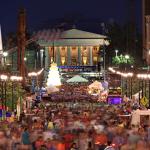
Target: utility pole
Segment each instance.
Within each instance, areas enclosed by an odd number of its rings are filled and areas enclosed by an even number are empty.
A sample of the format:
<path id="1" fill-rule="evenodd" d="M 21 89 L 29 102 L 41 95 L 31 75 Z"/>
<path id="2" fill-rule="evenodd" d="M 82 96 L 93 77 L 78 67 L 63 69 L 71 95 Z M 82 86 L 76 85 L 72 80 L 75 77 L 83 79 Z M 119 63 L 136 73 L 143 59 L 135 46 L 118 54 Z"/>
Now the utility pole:
<path id="1" fill-rule="evenodd" d="M 25 60 L 24 62 L 25 53 L 26 37 L 26 14 L 25 9 L 20 9 L 19 12 L 18 20 L 17 33 L 17 41 L 18 49 L 17 60 L 18 58 L 17 63 L 17 68 L 20 74 L 20 76 L 24 77 L 23 78 L 23 85 L 25 85 Z"/>

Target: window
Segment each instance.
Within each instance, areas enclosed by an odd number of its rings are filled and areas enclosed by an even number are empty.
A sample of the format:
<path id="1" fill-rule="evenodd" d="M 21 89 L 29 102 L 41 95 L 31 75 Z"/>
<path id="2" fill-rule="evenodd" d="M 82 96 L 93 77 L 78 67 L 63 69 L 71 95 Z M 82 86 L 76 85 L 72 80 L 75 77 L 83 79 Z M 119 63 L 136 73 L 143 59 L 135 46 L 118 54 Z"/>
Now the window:
<path id="1" fill-rule="evenodd" d="M 96 46 L 94 46 L 93 49 L 94 51 L 98 51 L 98 47 Z"/>
<path id="2" fill-rule="evenodd" d="M 64 65 L 65 63 L 65 57 L 61 57 L 61 64 Z"/>
<path id="3" fill-rule="evenodd" d="M 83 57 L 83 64 L 86 65 L 87 63 L 87 57 Z"/>
<path id="4" fill-rule="evenodd" d="M 95 55 L 95 57 L 93 57 L 93 62 L 96 66 L 98 59 Z"/>

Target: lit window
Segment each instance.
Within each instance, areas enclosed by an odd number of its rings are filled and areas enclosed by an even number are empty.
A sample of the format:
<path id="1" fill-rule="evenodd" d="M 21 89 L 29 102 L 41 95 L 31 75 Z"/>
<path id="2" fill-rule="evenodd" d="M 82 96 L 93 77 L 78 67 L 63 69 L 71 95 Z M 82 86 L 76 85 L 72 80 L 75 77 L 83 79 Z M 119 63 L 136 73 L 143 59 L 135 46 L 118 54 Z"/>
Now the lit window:
<path id="1" fill-rule="evenodd" d="M 93 57 L 93 61 L 96 62 L 97 62 L 97 57 Z"/>
<path id="2" fill-rule="evenodd" d="M 61 57 L 61 62 L 63 66 L 65 63 L 65 57 Z"/>
<path id="3" fill-rule="evenodd" d="M 87 63 L 87 57 L 83 57 L 83 64 L 86 65 Z"/>

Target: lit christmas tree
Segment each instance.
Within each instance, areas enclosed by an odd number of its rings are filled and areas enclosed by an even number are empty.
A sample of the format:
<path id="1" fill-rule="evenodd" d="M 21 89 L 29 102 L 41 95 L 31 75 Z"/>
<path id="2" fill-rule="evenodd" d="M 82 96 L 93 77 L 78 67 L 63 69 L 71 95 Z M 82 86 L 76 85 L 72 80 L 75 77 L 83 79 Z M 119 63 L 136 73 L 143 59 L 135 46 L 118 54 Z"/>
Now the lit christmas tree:
<path id="1" fill-rule="evenodd" d="M 59 73 L 58 68 L 56 63 L 52 63 L 50 69 L 48 76 L 47 83 L 47 87 L 58 86 L 62 85 L 61 84 L 61 81 Z"/>

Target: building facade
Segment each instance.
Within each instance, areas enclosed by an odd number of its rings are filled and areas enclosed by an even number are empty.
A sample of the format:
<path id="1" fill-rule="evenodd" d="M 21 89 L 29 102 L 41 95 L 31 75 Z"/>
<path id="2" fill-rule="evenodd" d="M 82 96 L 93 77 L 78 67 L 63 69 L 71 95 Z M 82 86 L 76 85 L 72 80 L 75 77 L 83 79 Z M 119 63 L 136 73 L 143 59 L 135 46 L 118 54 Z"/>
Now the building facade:
<path id="1" fill-rule="evenodd" d="M 62 70 L 71 69 L 66 71 L 68 72 L 73 69 L 74 69 L 75 72 L 77 69 L 81 72 L 87 68 L 88 68 L 88 71 L 95 69 L 98 65 L 98 63 L 101 63 L 101 68 L 100 70 L 102 71 L 104 59 L 100 52 L 100 47 L 105 44 L 106 44 L 107 38 L 106 36 L 98 34 L 88 32 L 76 29 L 72 29 L 64 31 L 58 30 L 53 30 L 42 30 L 35 33 L 30 41 L 33 41 L 37 43 L 40 47 L 40 49 L 34 50 L 26 49 L 25 54 L 25 64 L 27 71 L 25 72 L 28 72 L 42 68 L 44 68 L 48 71 L 50 67 L 50 64 L 53 62 L 57 63 L 58 67 Z M 16 70 L 17 66 L 17 50 L 13 50 L 11 51 L 10 51 L 8 56 L 7 63 L 12 64 L 11 68 L 13 69 L 11 70 Z M 46 76 L 46 71 L 45 73 L 45 78 Z"/>
<path id="2" fill-rule="evenodd" d="M 47 68 L 53 61 L 57 63 L 58 66 L 90 66 L 97 65 L 97 64 L 99 57 L 99 50 L 100 46 L 104 44 L 105 40 L 107 37 L 102 35 L 83 31 L 75 29 L 71 29 L 71 30 L 64 31 L 62 32 L 58 30 L 52 30 L 54 31 L 49 30 L 39 31 L 35 36 L 39 45 L 44 48 L 46 58 L 45 63 L 45 67 Z"/>

